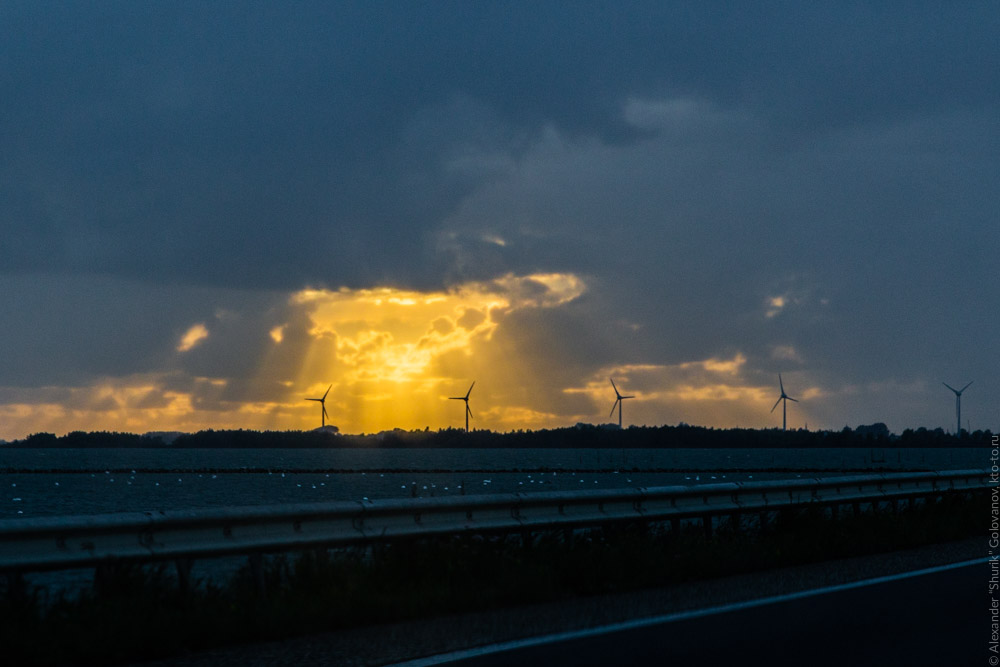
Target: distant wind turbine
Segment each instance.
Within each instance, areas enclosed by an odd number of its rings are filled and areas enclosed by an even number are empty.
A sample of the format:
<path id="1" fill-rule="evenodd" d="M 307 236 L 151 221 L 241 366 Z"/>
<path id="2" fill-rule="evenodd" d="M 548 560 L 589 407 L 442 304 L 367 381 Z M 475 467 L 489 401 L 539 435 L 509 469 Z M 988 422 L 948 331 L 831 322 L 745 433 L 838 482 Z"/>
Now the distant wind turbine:
<path id="1" fill-rule="evenodd" d="M 785 392 L 781 376 L 779 372 L 779 384 L 781 393 L 780 396 L 772 408 L 771 412 L 772 414 L 774 410 L 783 400 L 783 431 L 787 429 L 787 401 L 790 400 L 794 402 L 798 402 L 798 400 L 790 397 Z"/>
<path id="2" fill-rule="evenodd" d="M 958 391 L 946 383 L 941 383 L 956 394 L 956 412 L 957 424 L 956 435 L 960 437 L 961 433 L 961 395 L 973 382 L 971 381 Z"/>
<path id="3" fill-rule="evenodd" d="M 325 428 L 325 420 L 328 416 L 325 406 L 325 400 L 332 386 L 332 383 L 327 390 L 321 398 L 306 398 L 305 400 L 320 402 L 321 406 L 321 426 Z"/>
<path id="4" fill-rule="evenodd" d="M 616 400 L 609 415 L 609 416 L 613 416 L 616 408 L 618 409 L 619 425 L 618 423 L 620 429 L 622 426 L 622 402 L 625 400 L 635 398 L 635 396 L 631 395 L 624 396 L 620 394 L 612 378 L 609 378 L 616 394 Z"/>
<path id="5" fill-rule="evenodd" d="M 474 380 L 465 396 L 455 397 L 449 397 L 449 400 L 461 400 L 465 402 L 465 429 L 467 433 L 469 430 L 469 419 L 472 415 L 469 405 L 469 397 L 474 386 L 475 382 Z"/>

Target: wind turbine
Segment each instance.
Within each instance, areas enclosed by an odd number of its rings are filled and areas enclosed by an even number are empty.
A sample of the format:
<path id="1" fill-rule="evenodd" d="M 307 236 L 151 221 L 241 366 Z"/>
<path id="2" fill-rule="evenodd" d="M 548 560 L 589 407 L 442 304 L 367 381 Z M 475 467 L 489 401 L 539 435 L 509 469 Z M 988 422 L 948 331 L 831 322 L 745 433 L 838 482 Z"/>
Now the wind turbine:
<path id="1" fill-rule="evenodd" d="M 794 402 L 798 402 L 798 400 L 790 397 L 785 392 L 780 373 L 779 374 L 779 384 L 781 393 L 779 398 L 772 408 L 771 412 L 772 414 L 774 410 L 783 400 L 783 431 L 786 430 L 787 424 L 787 401 L 790 400 Z"/>
<path id="2" fill-rule="evenodd" d="M 327 390 L 321 398 L 306 398 L 305 400 L 320 402 L 321 406 L 321 426 L 325 428 L 325 418 L 328 417 L 328 414 L 325 407 L 325 400 L 332 386 L 332 383 Z"/>
<path id="3" fill-rule="evenodd" d="M 469 418 L 473 416 L 469 407 L 469 397 L 474 386 L 475 382 L 474 380 L 465 396 L 455 397 L 449 397 L 449 400 L 461 400 L 465 402 L 465 429 L 467 433 L 469 429 Z"/>
<path id="4" fill-rule="evenodd" d="M 946 383 L 941 383 L 956 394 L 956 409 L 957 425 L 956 436 L 960 437 L 961 433 L 961 396 L 965 389 L 972 384 L 972 380 L 961 389 L 957 390 Z"/>
<path id="5" fill-rule="evenodd" d="M 619 428 L 622 428 L 622 401 L 636 397 L 632 395 L 624 396 L 620 394 L 612 378 L 609 378 L 616 394 L 616 400 L 609 415 L 609 416 L 613 416 L 616 408 L 618 409 L 619 423 Z"/>

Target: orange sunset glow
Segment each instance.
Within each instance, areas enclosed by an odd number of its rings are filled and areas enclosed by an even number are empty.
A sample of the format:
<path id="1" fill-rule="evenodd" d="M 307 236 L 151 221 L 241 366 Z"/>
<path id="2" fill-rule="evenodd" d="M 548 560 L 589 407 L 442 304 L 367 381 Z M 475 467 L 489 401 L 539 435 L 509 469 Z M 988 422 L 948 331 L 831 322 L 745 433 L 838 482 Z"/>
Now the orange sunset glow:
<path id="1" fill-rule="evenodd" d="M 288 294 L 281 318 L 260 331 L 256 371 L 246 379 L 195 375 L 179 385 L 179 372 L 108 378 L 88 387 L 38 389 L 36 402 L 0 406 L 7 437 L 42 431 L 63 433 L 74 430 L 193 431 L 210 428 L 310 429 L 320 425 L 317 405 L 303 399 L 319 396 L 332 384 L 326 404 L 331 422 L 344 432 L 368 433 L 395 428 L 410 429 L 457 427 L 464 425 L 462 409 L 447 398 L 463 394 L 474 380 L 477 384 L 470 401 L 473 417 L 470 427 L 496 430 L 533 429 L 612 421 L 607 413 L 614 398 L 607 379 L 614 375 L 637 397 L 625 407 L 625 424 L 656 424 L 684 421 L 723 426 L 736 424 L 765 425 L 774 388 L 752 384 L 741 375 L 747 359 L 743 354 L 673 364 L 613 364 L 579 369 L 570 377 L 549 358 L 562 342 L 528 315 L 561 309 L 587 293 L 585 280 L 573 274 L 507 275 L 493 281 L 469 282 L 448 290 L 422 291 L 386 287 L 350 290 L 305 289 Z M 173 352 L 179 360 L 227 346 L 225 325 L 240 318 L 222 308 L 216 319 L 184 327 Z"/>

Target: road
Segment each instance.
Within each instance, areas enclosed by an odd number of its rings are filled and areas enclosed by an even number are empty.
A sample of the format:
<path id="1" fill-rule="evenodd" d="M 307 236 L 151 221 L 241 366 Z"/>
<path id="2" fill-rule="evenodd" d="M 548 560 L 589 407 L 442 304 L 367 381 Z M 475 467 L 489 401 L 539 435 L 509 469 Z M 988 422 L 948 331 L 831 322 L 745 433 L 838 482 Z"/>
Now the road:
<path id="1" fill-rule="evenodd" d="M 403 663 L 409 667 L 436 665 L 471 667 L 551 665 L 808 665 L 812 666 L 901 665 L 988 665 L 988 565 L 980 560 L 970 562 L 725 606 L 515 642 Z"/>

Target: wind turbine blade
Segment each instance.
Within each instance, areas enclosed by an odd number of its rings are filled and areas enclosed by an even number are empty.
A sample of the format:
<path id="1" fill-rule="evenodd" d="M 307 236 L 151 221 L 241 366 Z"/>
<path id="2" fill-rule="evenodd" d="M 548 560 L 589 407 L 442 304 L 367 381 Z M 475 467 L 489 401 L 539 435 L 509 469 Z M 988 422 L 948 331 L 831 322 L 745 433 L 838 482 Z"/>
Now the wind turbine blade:
<path id="1" fill-rule="evenodd" d="M 449 400 L 466 400 L 465 397 L 449 397 Z"/>
<path id="2" fill-rule="evenodd" d="M 779 385 L 781 392 L 782 395 L 786 394 L 785 393 L 783 388 L 783 384 L 780 372 L 779 374 Z"/>
<path id="3" fill-rule="evenodd" d="M 468 399 L 475 384 L 475 380 L 470 387 L 467 393 L 464 398 L 465 398 L 466 401 Z"/>
<path id="4" fill-rule="evenodd" d="M 466 408 L 466 410 L 470 418 L 474 418 L 473 414 L 470 407 L 469 407 L 467 403 Z"/>
<path id="5" fill-rule="evenodd" d="M 789 397 L 786 396 L 785 398 L 794 402 L 799 402 L 798 399 L 796 399 Z"/>
<path id="6" fill-rule="evenodd" d="M 621 400 L 628 399 L 632 399 L 636 397 L 633 395 L 628 395 L 626 396 L 621 396 L 620 398 Z"/>
<path id="7" fill-rule="evenodd" d="M 615 401 L 615 402 L 610 412 L 609 417 L 612 417 L 621 399 L 620 398 Z"/>
<path id="8" fill-rule="evenodd" d="M 974 381 L 971 381 L 968 383 L 958 392 L 960 393 L 962 392 L 970 386 L 973 382 Z"/>
<path id="9" fill-rule="evenodd" d="M 942 382 L 942 384 L 952 391 L 957 394 L 959 393 L 958 390 L 955 389 L 946 383 Z"/>
<path id="10" fill-rule="evenodd" d="M 322 399 L 324 402 L 329 392 L 332 387 L 332 384 L 331 384 L 326 391 L 323 396 Z"/>
<path id="11" fill-rule="evenodd" d="M 776 402 L 772 408 L 770 412 L 773 413 L 773 412 L 784 397 L 779 397 L 779 398 Z"/>
<path id="12" fill-rule="evenodd" d="M 610 380 L 616 394 L 616 396 L 620 396 L 620 394 L 612 378 L 609 377 L 609 381 Z"/>
<path id="13" fill-rule="evenodd" d="M 322 410 L 324 418 L 329 418 L 329 415 L 324 405 Z"/>
<path id="14" fill-rule="evenodd" d="M 303 400 L 306 400 L 320 402 L 322 402 L 322 399 L 312 398 L 307 398 Z"/>

